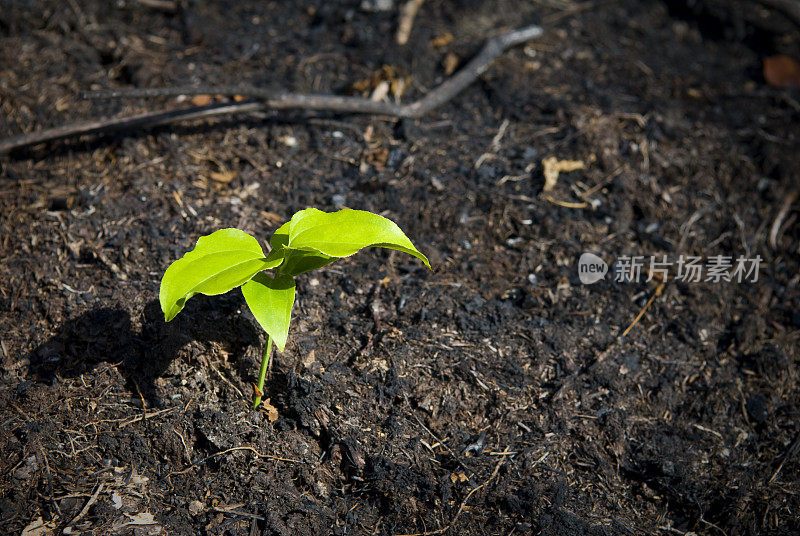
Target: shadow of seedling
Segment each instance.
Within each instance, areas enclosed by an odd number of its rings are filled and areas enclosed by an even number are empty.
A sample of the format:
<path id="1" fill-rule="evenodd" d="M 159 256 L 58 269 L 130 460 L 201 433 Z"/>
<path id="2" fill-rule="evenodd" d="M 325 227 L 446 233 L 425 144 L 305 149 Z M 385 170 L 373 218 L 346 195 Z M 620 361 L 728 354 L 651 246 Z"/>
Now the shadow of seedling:
<path id="1" fill-rule="evenodd" d="M 77 377 L 92 370 L 101 363 L 118 364 L 118 370 L 126 378 L 127 386 L 135 394 L 138 390 L 151 403 L 160 404 L 155 387 L 155 380 L 162 376 L 184 346 L 194 341 L 204 344 L 214 342 L 220 343 L 231 355 L 242 355 L 248 346 L 259 346 L 259 332 L 251 321 L 238 313 L 245 307 L 241 296 L 214 296 L 213 298 L 198 296 L 188 303 L 181 315 L 169 323 L 165 322 L 158 302 L 154 300 L 147 304 L 142 314 L 140 329 L 135 329 L 128 311 L 109 308 L 101 308 L 87 312 L 66 322 L 53 337 L 33 350 L 29 356 L 31 376 L 40 381 L 53 381 L 56 376 Z M 250 367 L 239 362 L 242 374 L 251 374 Z"/>

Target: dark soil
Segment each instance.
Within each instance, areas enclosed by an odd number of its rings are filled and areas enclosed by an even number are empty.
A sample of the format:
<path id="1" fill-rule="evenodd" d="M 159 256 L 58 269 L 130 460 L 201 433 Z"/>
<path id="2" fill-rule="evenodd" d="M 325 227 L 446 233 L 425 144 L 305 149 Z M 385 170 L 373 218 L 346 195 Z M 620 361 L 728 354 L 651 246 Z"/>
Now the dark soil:
<path id="1" fill-rule="evenodd" d="M 799 94 L 767 86 L 760 74 L 762 57 L 781 53 L 800 57 L 800 32 L 788 19 L 753 2 L 693 2 L 429 1 L 423 4 L 406 47 L 394 44 L 399 5 L 376 13 L 352 2 L 183 2 L 176 13 L 135 2 L 8 0 L 0 13 L 0 136 L 76 121 L 179 105 L 175 100 L 87 101 L 79 97 L 88 88 L 243 83 L 302 92 L 344 93 L 386 65 L 413 79 L 402 100 L 415 99 L 444 78 L 448 53 L 463 63 L 497 32 L 541 21 L 545 36 L 505 53 L 473 86 L 419 122 L 295 112 L 224 119 L 33 148 L 0 162 L 0 358 L 0 534 L 49 533 L 210 535 L 447 534 L 797 534 L 800 511 L 800 310 L 797 202 L 778 217 L 800 178 Z M 267 394 L 280 415 L 274 422 L 248 405 L 264 338 L 239 294 L 194 298 L 176 320 L 165 325 L 156 300 L 160 276 L 200 236 L 222 227 L 240 227 L 263 240 L 293 212 L 311 205 L 329 211 L 342 205 L 381 213 L 395 220 L 432 260 L 434 271 L 401 254 L 372 249 L 300 279 L 289 345 L 275 360 Z M 577 259 L 588 250 L 611 262 L 623 255 L 762 256 L 758 282 L 602 282 L 587 287 L 578 280 Z M 562 174 L 554 190 L 543 193 L 542 158 L 584 160 L 585 169 Z M 626 337 L 621 335 L 653 297 L 651 305 Z"/>

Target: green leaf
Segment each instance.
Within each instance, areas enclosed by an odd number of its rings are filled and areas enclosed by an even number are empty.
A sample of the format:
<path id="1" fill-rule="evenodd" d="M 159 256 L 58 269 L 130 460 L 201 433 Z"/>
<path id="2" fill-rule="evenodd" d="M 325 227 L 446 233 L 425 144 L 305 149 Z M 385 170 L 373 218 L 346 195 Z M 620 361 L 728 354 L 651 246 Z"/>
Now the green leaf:
<path id="1" fill-rule="evenodd" d="M 362 248 L 373 246 L 395 249 L 417 257 L 430 269 L 430 264 L 425 256 L 417 250 L 409 239 L 395 223 L 381 216 L 365 211 L 345 209 L 332 213 L 328 213 L 312 208 L 296 212 L 288 224 L 288 239 L 287 248 L 297 250 L 314 251 L 330 257 L 348 257 Z M 282 235 L 286 232 L 282 227 Z"/>
<path id="2" fill-rule="evenodd" d="M 292 276 L 280 275 L 273 278 L 262 271 L 242 285 L 241 289 L 247 304 L 261 326 L 272 339 L 282 353 L 287 340 L 291 317 L 291 312 L 295 297 L 295 284 Z"/>
<path id="3" fill-rule="evenodd" d="M 290 222 L 287 222 L 278 228 L 270 239 L 271 251 L 267 259 L 276 259 L 281 258 L 283 261 L 279 268 L 280 273 L 286 275 L 294 276 L 323 267 L 336 259 L 326 255 L 313 251 L 293 250 L 286 247 L 289 241 L 289 226 Z"/>
<path id="4" fill-rule="evenodd" d="M 323 267 L 338 259 L 336 257 L 332 257 L 313 251 L 309 251 L 285 249 L 285 260 L 280 266 L 279 270 L 283 274 L 291 276 L 296 276 Z"/>
<path id="5" fill-rule="evenodd" d="M 285 252 L 285 247 L 288 242 L 288 222 L 287 222 L 277 229 L 271 238 L 270 241 L 271 250 L 267 257 L 267 260 L 270 265 L 270 268 L 280 265 L 284 260 Z"/>
<path id="6" fill-rule="evenodd" d="M 259 271 L 279 265 L 283 259 L 267 260 L 257 240 L 248 234 L 237 229 L 229 228 L 219 230 L 209 235 L 201 237 L 194 248 L 168 267 L 161 281 L 159 300 L 167 322 L 171 320 L 183 309 L 186 301 L 196 294 L 216 295 L 224 293 L 242 284 L 252 278 Z"/>
<path id="7" fill-rule="evenodd" d="M 287 245 L 289 240 L 289 230 L 290 222 L 286 222 L 278 228 L 270 239 L 270 245 L 273 250 Z"/>

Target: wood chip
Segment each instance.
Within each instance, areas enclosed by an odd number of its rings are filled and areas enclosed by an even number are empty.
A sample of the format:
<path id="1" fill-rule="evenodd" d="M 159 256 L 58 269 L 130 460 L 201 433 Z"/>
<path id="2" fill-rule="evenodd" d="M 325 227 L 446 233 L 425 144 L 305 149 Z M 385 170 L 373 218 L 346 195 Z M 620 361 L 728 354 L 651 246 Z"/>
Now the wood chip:
<path id="1" fill-rule="evenodd" d="M 192 97 L 191 101 L 193 105 L 200 106 L 204 106 L 210 104 L 212 100 L 212 95 L 197 95 Z"/>
<path id="2" fill-rule="evenodd" d="M 454 38 L 453 34 L 449 32 L 445 33 L 445 34 L 438 36 L 431 41 L 431 46 L 439 48 L 439 47 L 443 47 L 453 42 Z"/>
<path id="3" fill-rule="evenodd" d="M 458 57 L 453 52 L 446 54 L 443 60 L 443 64 L 445 75 L 450 76 L 457 68 L 460 62 Z"/>
<path id="4" fill-rule="evenodd" d="M 57 523 L 54 521 L 45 522 L 42 516 L 39 517 L 26 526 L 21 532 L 21 536 L 52 536 L 57 527 Z"/>
<path id="5" fill-rule="evenodd" d="M 214 181 L 225 184 L 229 183 L 238 176 L 238 171 L 229 171 L 227 172 L 210 172 L 209 177 Z"/>
<path id="6" fill-rule="evenodd" d="M 549 192 L 556 186 L 560 172 L 568 172 L 580 169 L 584 169 L 585 165 L 583 161 L 575 160 L 559 160 L 555 157 L 549 157 L 542 160 L 544 170 L 543 171 L 545 179 L 544 192 Z"/>

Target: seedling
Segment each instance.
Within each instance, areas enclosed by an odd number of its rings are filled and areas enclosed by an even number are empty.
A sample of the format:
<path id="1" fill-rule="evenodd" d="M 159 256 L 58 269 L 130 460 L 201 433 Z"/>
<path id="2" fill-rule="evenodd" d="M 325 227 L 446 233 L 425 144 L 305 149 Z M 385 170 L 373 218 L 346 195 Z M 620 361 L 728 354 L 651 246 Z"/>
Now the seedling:
<path id="1" fill-rule="evenodd" d="M 259 408 L 263 391 L 263 386 L 269 366 L 273 342 L 282 353 L 287 341 L 295 295 L 295 276 L 326 266 L 339 258 L 348 257 L 363 248 L 373 246 L 398 250 L 417 257 L 430 269 L 430 264 L 395 223 L 381 216 L 365 211 L 346 209 L 331 213 L 309 208 L 295 213 L 290 220 L 278 228 L 269 241 L 271 249 L 266 257 L 257 239 L 236 228 L 222 229 L 200 238 L 194 248 L 168 267 L 161 281 L 159 300 L 167 322 L 171 321 L 183 308 L 187 300 L 196 294 L 220 295 L 240 286 L 249 308 L 267 335 L 257 383 L 254 387 L 254 407 Z"/>

